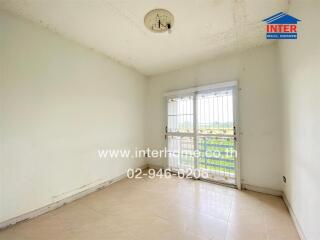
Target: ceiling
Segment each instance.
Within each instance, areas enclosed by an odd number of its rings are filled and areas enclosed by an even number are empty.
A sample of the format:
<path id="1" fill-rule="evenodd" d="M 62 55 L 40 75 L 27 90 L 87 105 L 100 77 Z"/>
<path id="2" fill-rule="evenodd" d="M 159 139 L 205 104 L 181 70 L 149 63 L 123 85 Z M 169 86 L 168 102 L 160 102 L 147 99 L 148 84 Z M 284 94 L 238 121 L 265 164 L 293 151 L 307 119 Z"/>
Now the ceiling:
<path id="1" fill-rule="evenodd" d="M 0 0 L 0 8 L 4 9 L 43 25 L 45 27 L 66 37 L 96 50 L 123 64 L 131 67 L 143 74 L 149 76 L 178 69 L 211 59 L 221 55 L 250 48 L 268 43 L 265 39 L 265 28 L 261 20 L 278 12 L 287 10 L 289 0 Z M 144 15 L 153 8 L 164 8 L 169 10 L 175 17 L 172 33 L 153 33 L 144 27 Z"/>

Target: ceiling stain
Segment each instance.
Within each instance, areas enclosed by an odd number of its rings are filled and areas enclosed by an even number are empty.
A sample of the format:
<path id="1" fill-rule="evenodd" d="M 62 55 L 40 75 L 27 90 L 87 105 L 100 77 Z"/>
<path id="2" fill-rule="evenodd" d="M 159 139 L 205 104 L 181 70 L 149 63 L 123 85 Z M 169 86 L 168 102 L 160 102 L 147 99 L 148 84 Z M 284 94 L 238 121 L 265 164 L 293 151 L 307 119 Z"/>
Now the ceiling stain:
<path id="1" fill-rule="evenodd" d="M 271 43 L 265 39 L 265 28 L 261 20 L 279 11 L 286 11 L 288 7 L 288 0 L 151 0 L 61 0 L 43 0 L 39 1 L 31 0 L 0 0 L 0 8 L 29 20 L 53 32 L 83 45 L 110 58 L 119 63 L 130 67 L 147 76 L 175 70 L 224 55 L 245 50 L 254 47 Z M 174 14 L 175 23 L 171 33 L 153 33 L 146 29 L 143 21 L 145 14 L 155 8 L 165 8 Z"/>

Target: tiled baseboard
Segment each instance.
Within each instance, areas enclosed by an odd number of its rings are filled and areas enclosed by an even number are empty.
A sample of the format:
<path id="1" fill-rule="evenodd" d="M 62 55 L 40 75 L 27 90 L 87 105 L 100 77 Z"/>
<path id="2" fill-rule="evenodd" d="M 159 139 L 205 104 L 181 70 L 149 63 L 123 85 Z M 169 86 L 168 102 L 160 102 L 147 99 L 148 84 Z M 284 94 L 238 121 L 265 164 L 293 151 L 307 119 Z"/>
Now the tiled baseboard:
<path id="1" fill-rule="evenodd" d="M 276 190 L 268 188 L 262 187 L 246 184 L 242 184 L 242 189 L 244 190 L 248 190 L 261 193 L 267 194 L 275 196 L 282 196 L 283 194 L 283 192 L 279 190 Z"/>
<path id="2" fill-rule="evenodd" d="M 26 220 L 31 219 L 48 212 L 58 208 L 68 203 L 72 202 L 89 194 L 104 188 L 116 182 L 126 178 L 127 174 L 125 173 L 113 179 L 112 179 L 96 185 L 88 189 L 82 190 L 84 191 L 79 190 L 79 192 L 73 195 L 60 200 L 50 204 L 43 207 L 29 212 L 13 218 L 0 223 L 0 229 L 3 229 L 15 224 Z M 148 165 L 144 165 L 139 168 L 144 169 L 148 168 Z"/>
<path id="3" fill-rule="evenodd" d="M 283 193 L 282 197 L 288 209 L 295 226 L 297 230 L 301 240 L 307 240 L 306 236 L 305 235 L 302 230 L 301 225 L 300 225 L 298 220 L 285 194 Z"/>

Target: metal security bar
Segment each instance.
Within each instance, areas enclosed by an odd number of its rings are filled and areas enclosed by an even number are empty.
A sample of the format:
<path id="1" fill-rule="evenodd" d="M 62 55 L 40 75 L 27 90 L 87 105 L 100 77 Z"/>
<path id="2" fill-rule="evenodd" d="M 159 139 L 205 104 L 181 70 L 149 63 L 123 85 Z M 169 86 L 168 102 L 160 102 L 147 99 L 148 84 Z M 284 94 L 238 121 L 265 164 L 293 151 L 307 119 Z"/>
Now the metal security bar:
<path id="1" fill-rule="evenodd" d="M 199 137 L 198 144 L 199 155 L 198 162 L 198 168 L 203 170 L 207 172 L 209 180 L 213 180 L 226 182 L 234 184 L 235 182 L 236 160 L 235 141 L 233 137 L 222 137 L 208 136 L 206 137 Z"/>
<path id="2" fill-rule="evenodd" d="M 233 116 L 233 97 L 232 90 L 225 90 L 221 91 L 217 91 L 208 93 L 198 94 L 197 97 L 197 107 L 198 123 L 197 121 L 198 129 L 198 133 L 202 134 L 223 135 L 233 135 L 233 129 L 234 125 Z"/>
<path id="3" fill-rule="evenodd" d="M 170 136 L 168 136 L 168 137 L 168 149 L 169 165 L 172 169 L 173 170 L 177 171 L 180 169 L 192 169 L 194 165 L 194 146 L 193 137 Z"/>
<path id="4" fill-rule="evenodd" d="M 167 103 L 168 115 L 168 124 L 167 128 L 168 140 L 168 151 L 169 165 L 173 170 L 185 169 L 194 167 L 194 140 L 193 136 L 194 132 L 193 127 L 194 129 L 193 112 L 194 114 L 193 104 L 194 96 L 187 96 L 181 97 L 169 98 Z"/>
<path id="5" fill-rule="evenodd" d="M 232 184 L 236 185 L 237 173 L 237 139 L 235 131 L 235 120 L 234 116 L 235 110 L 235 88 L 230 86 L 217 89 L 203 90 L 195 92 L 182 96 L 168 97 L 167 105 L 168 115 L 167 123 L 168 157 L 168 164 L 171 169 L 176 170 L 188 168 L 200 170 L 207 173 L 207 180 L 213 180 Z"/>
<path id="6" fill-rule="evenodd" d="M 193 96 L 188 96 L 186 97 L 176 98 L 172 98 L 168 99 L 168 122 L 167 131 L 170 133 L 193 133 Z"/>
<path id="7" fill-rule="evenodd" d="M 198 149 L 200 153 L 200 157 L 198 159 L 198 168 L 206 171 L 212 180 L 221 181 L 232 183 L 235 183 L 236 163 L 236 148 L 234 126 L 234 116 L 233 118 L 234 108 L 233 89 L 223 89 L 225 90 L 213 91 L 197 94 L 197 109 Z"/>

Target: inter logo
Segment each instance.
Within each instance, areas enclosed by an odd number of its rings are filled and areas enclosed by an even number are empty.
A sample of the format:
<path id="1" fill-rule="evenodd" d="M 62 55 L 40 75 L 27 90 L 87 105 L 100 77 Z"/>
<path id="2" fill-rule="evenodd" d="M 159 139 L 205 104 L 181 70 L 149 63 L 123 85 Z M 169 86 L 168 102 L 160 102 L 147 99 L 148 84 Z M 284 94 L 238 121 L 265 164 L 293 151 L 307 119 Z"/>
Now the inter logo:
<path id="1" fill-rule="evenodd" d="M 302 20 L 300 20 L 287 14 L 288 13 L 281 12 L 279 13 L 274 15 L 270 17 L 263 20 L 263 21 L 267 23 L 266 30 L 266 38 L 269 39 L 297 39 L 297 23 Z"/>

